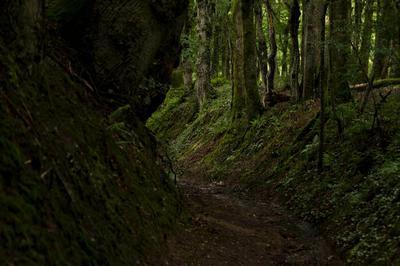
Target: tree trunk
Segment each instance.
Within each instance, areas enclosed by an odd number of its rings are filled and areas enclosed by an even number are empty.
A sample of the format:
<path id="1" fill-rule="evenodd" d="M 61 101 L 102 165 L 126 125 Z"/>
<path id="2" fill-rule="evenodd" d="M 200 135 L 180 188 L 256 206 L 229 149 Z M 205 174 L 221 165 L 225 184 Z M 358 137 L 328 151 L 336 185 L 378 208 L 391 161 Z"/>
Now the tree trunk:
<path id="1" fill-rule="evenodd" d="M 231 80 L 232 76 L 231 70 L 232 68 L 232 58 L 231 29 L 227 29 L 229 30 L 221 31 L 221 41 L 220 39 L 221 47 L 221 52 L 220 50 L 221 56 L 221 70 L 223 74 L 223 75 L 227 80 Z M 225 21 L 222 23 L 229 24 L 229 21 Z"/>
<path id="2" fill-rule="evenodd" d="M 375 0 L 368 0 L 366 2 L 364 18 L 364 24 L 362 30 L 361 39 L 361 43 L 359 55 L 361 62 L 361 67 L 360 65 L 361 70 L 359 72 L 359 78 L 356 80 L 361 80 L 365 77 L 363 77 L 364 73 L 369 73 L 369 64 L 371 45 L 371 40 L 373 25 L 373 14 L 374 8 L 373 10 Z"/>
<path id="3" fill-rule="evenodd" d="M 228 53 L 228 47 L 225 35 L 222 34 L 222 32 L 221 32 L 221 36 L 220 45 L 221 49 L 220 53 L 221 57 L 221 63 L 220 67 L 222 72 L 222 75 L 226 78 L 227 78 L 227 74 L 225 70 L 226 68 Z"/>
<path id="4" fill-rule="evenodd" d="M 276 37 L 274 13 L 271 5 L 270 0 L 265 0 L 266 8 L 267 6 L 268 24 L 268 29 L 270 45 L 270 53 L 268 57 L 269 72 L 268 73 L 268 85 L 265 97 L 263 101 L 264 101 L 265 104 L 269 98 L 271 98 L 274 91 L 274 86 L 276 67 L 277 48 Z"/>
<path id="5" fill-rule="evenodd" d="M 390 46 L 391 42 L 395 37 L 396 28 L 395 21 L 396 14 L 395 9 L 396 11 L 394 0 L 379 0 L 378 3 L 378 17 L 376 25 L 375 51 L 373 69 L 373 75 L 375 79 L 380 79 L 388 77 L 388 73 L 390 58 Z"/>
<path id="6" fill-rule="evenodd" d="M 191 93 L 191 92 L 193 88 L 193 73 L 192 56 L 190 52 L 191 46 L 189 40 L 193 27 L 193 21 L 189 18 L 188 18 L 184 27 L 183 32 L 183 37 L 185 40 L 182 45 L 182 53 L 181 66 L 183 73 L 183 78 L 184 88 L 186 93 Z"/>
<path id="7" fill-rule="evenodd" d="M 233 48 L 233 83 L 232 108 L 232 112 L 233 120 L 240 120 L 245 117 L 245 99 L 246 95 L 245 91 L 244 70 L 244 39 L 243 41 L 244 35 L 242 8 L 243 3 L 242 0 L 237 0 L 236 5 L 234 8 L 234 23 L 235 29 L 233 39 L 232 39 L 234 43 Z"/>
<path id="8" fill-rule="evenodd" d="M 254 4 L 253 0 L 238 0 L 234 8 L 235 30 L 235 35 L 233 40 L 235 40 L 234 53 L 234 72 L 233 89 L 232 112 L 234 120 L 244 120 L 248 121 L 258 115 L 261 109 L 258 91 L 257 88 L 257 68 L 255 63 L 257 59 L 255 42 L 256 42 L 254 19 Z"/>
<path id="9" fill-rule="evenodd" d="M 227 39 L 227 43 L 226 60 L 224 66 L 224 70 L 226 78 L 230 80 L 233 78 L 233 44 L 232 35 L 230 34 L 228 34 Z"/>
<path id="10" fill-rule="evenodd" d="M 262 0 L 255 0 L 257 1 L 255 11 L 256 20 L 257 24 L 257 31 L 258 47 L 257 52 L 258 50 L 258 59 L 259 65 L 262 81 L 263 86 L 262 91 L 266 91 L 267 89 L 268 61 L 268 50 L 264 33 L 263 28 L 263 23 L 262 4 Z"/>
<path id="11" fill-rule="evenodd" d="M 212 90 L 210 82 L 211 78 L 210 59 L 210 36 L 209 5 L 208 0 L 199 0 L 197 3 L 197 25 L 198 41 L 199 45 L 197 59 L 196 67 L 197 73 L 196 90 L 199 108 L 202 109 L 210 95 Z"/>
<path id="12" fill-rule="evenodd" d="M 288 70 L 287 57 L 289 42 L 289 25 L 286 26 L 284 30 L 282 35 L 283 39 L 282 46 L 282 60 L 281 73 L 281 77 L 285 83 L 287 82 L 288 74 Z"/>
<path id="13" fill-rule="evenodd" d="M 244 4 L 242 7 L 243 9 L 244 42 L 244 61 L 245 81 L 247 97 L 247 102 L 248 118 L 251 119 L 258 115 L 261 109 L 260 100 L 257 83 L 258 78 L 258 74 L 256 62 L 257 62 L 256 41 L 256 32 L 254 20 L 254 0 L 243 0 Z"/>
<path id="14" fill-rule="evenodd" d="M 303 38 L 304 38 L 303 79 L 303 96 L 306 98 L 311 98 L 317 96 L 317 91 L 319 72 L 320 59 L 322 50 L 321 43 L 320 44 L 321 36 L 321 24 L 322 10 L 324 5 L 323 0 L 312 0 L 314 1 L 307 2 L 303 8 L 305 15 Z"/>
<path id="15" fill-rule="evenodd" d="M 330 62 L 329 85 L 331 92 L 331 99 L 333 106 L 336 101 L 343 102 L 350 101 L 352 98 L 348 84 L 348 62 L 351 52 L 351 36 L 348 27 L 350 18 L 351 2 L 350 0 L 331 0 L 330 9 L 330 37 L 329 54 Z"/>
<path id="16" fill-rule="evenodd" d="M 354 15 L 354 33 L 353 40 L 354 46 L 357 50 L 357 52 L 358 52 L 360 48 L 361 36 L 362 20 L 362 14 L 364 6 L 364 1 L 362 0 L 355 0 Z M 371 0 L 366 1 L 369 2 L 371 2 Z"/>
<path id="17" fill-rule="evenodd" d="M 321 37 L 320 41 L 321 45 L 321 49 L 322 53 L 320 57 L 319 79 L 320 99 L 320 127 L 319 138 L 320 136 L 319 151 L 318 168 L 320 173 L 322 173 L 324 169 L 325 136 L 325 118 L 326 114 L 325 97 L 326 97 L 325 92 L 325 51 L 326 30 L 326 25 L 327 2 L 322 3 L 321 10 L 322 15 L 320 17 L 321 29 L 320 27 L 321 33 L 320 35 Z"/>
<path id="18" fill-rule="evenodd" d="M 219 25 L 215 25 L 214 27 L 213 34 L 213 38 L 212 36 L 213 42 L 212 52 L 211 67 L 211 76 L 213 77 L 217 77 L 219 74 L 220 53 L 221 49 L 220 44 L 220 29 Z"/>
<path id="19" fill-rule="evenodd" d="M 393 47 L 392 52 L 393 50 L 391 68 L 390 77 L 395 78 L 396 78 L 400 77 L 400 16 L 398 15 L 396 18 L 395 22 L 396 28 L 395 34 L 393 42 Z M 397 1 L 395 12 L 397 15 L 400 11 L 400 1 Z"/>
<path id="20" fill-rule="evenodd" d="M 298 37 L 300 21 L 299 21 L 301 13 L 300 12 L 300 5 L 298 0 L 291 0 L 290 5 L 290 14 L 289 23 L 290 27 L 291 47 L 291 58 L 290 62 L 291 68 L 290 83 L 293 94 L 297 100 L 300 100 L 302 94 L 299 90 L 299 73 L 300 59 L 299 42 Z"/>

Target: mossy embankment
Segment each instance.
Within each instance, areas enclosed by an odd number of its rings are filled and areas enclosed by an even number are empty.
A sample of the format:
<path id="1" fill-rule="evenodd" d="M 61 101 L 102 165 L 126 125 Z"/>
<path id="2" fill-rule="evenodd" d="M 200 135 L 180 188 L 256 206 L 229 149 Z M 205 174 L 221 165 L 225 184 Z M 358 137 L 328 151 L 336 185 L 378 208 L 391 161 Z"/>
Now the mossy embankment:
<path id="1" fill-rule="evenodd" d="M 160 244 L 166 231 L 172 226 L 179 211 L 179 203 L 175 189 L 162 167 L 163 158 L 159 156 L 158 144 L 141 122 L 129 116 L 129 110 L 114 113 L 99 106 L 87 92 L 88 88 L 72 81 L 56 63 L 46 59 L 34 72 L 29 81 L 18 80 L 18 88 L 14 91 L 1 94 L 0 130 L 1 134 L 0 145 L 2 151 L 0 165 L 1 180 L 0 184 L 1 218 L 0 224 L 1 246 L 0 259 L 7 264 L 28 265 L 35 264 L 39 265 L 120 264 L 131 265 Z"/>
<path id="2" fill-rule="evenodd" d="M 399 224 L 400 210 L 400 186 L 398 181 L 400 176 L 400 143 L 399 104 L 400 96 L 396 91 L 386 99 L 382 99 L 377 92 L 374 99 L 376 106 L 371 102 L 366 111 L 360 115 L 358 102 L 339 105 L 337 113 L 344 129 L 343 134 L 338 134 L 336 118 L 329 112 L 326 124 L 326 140 L 324 158 L 324 173 L 318 173 L 319 115 L 318 102 L 310 101 L 299 104 L 282 103 L 270 108 L 247 125 L 232 126 L 230 112 L 230 84 L 217 88 L 217 96 L 203 112 L 194 114 L 195 106 L 194 96 L 186 95 L 183 89 L 175 88 L 170 91 L 164 104 L 158 112 L 149 120 L 148 125 L 164 142 L 168 143 L 172 155 L 178 162 L 178 167 L 201 174 L 203 178 L 211 180 L 222 180 L 248 190 L 252 193 L 273 193 L 280 197 L 295 214 L 319 227 L 335 244 L 349 264 L 360 265 L 385 265 L 398 262 L 400 238 Z"/>
<path id="3" fill-rule="evenodd" d="M 90 6 L 80 5 L 78 1 L 58 1 L 31 0 L 27 1 L 4 1 L 0 3 L 0 216 L 0 265 L 133 265 L 145 262 L 147 256 L 160 251 L 166 234 L 174 225 L 180 210 L 179 196 L 168 172 L 168 163 L 159 144 L 142 121 L 162 97 L 171 62 L 175 60 L 177 53 L 174 43 L 178 43 L 185 1 L 170 1 L 153 11 L 150 1 L 140 0 L 124 1 L 124 14 L 115 10 L 122 1 L 86 1 Z M 146 38 L 156 31 L 158 40 L 147 47 L 138 36 Z M 48 16 L 53 6 L 61 7 L 60 12 L 55 14 L 60 20 Z M 145 63 L 130 60 L 145 53 Z M 142 21 L 134 28 L 128 27 L 134 18 Z M 122 36 L 114 29 L 129 29 Z M 117 71 L 116 66 L 129 70 L 123 73 Z M 175 32 L 162 31 L 161 24 Z M 163 77 L 154 77 L 153 72 L 163 73 Z M 79 15 L 82 8 L 86 8 L 84 17 Z M 115 49 L 122 44 L 129 50 Z M 117 17 L 112 24 L 107 24 L 109 19 Z M 151 79 L 158 86 L 148 86 Z M 106 5 L 107 9 L 97 12 Z"/>

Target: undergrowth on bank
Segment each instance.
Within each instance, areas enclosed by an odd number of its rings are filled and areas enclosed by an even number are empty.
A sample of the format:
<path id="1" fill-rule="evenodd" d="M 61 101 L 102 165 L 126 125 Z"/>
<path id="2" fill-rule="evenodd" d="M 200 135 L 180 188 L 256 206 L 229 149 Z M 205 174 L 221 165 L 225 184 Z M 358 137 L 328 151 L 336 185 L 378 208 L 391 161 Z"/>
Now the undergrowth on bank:
<path id="1" fill-rule="evenodd" d="M 385 100 L 375 109 L 371 102 L 364 114 L 360 114 L 358 101 L 340 105 L 336 114 L 340 119 L 344 129 L 343 134 L 339 134 L 333 114 L 329 111 L 326 126 L 326 139 L 324 157 L 324 170 L 321 174 L 317 171 L 319 139 L 319 102 L 309 101 L 297 104 L 291 103 L 282 103 L 270 108 L 247 125 L 238 125 L 232 126 L 230 114 L 230 84 L 225 84 L 217 88 L 217 97 L 209 102 L 204 110 L 198 113 L 194 95 L 186 94 L 182 88 L 172 88 L 164 104 L 149 121 L 148 125 L 168 146 L 173 157 L 181 168 L 201 172 L 202 177 L 208 180 L 223 180 L 228 183 L 239 183 L 248 188 L 257 187 L 272 188 L 286 201 L 287 205 L 295 214 L 316 225 L 334 241 L 348 263 L 357 265 L 398 263 L 400 239 L 400 129 L 400 95 L 395 93 Z"/>

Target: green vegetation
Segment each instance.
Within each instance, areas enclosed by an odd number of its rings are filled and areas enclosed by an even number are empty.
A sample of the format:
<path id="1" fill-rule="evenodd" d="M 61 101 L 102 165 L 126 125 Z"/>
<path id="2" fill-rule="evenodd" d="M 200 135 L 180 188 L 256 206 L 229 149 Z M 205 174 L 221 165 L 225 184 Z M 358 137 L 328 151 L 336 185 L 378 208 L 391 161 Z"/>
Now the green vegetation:
<path id="1" fill-rule="evenodd" d="M 319 226 L 335 243 L 349 263 L 364 265 L 369 264 L 396 262 L 399 243 L 399 191 L 400 125 L 397 113 L 392 111 L 399 109 L 400 94 L 396 93 L 383 102 L 379 116 L 374 119 L 374 109 L 371 102 L 363 116 L 359 114 L 358 102 L 338 105 L 338 112 L 345 129 L 342 137 L 338 139 L 336 122 L 332 114 L 328 114 L 328 120 L 326 124 L 326 150 L 324 154 L 324 171 L 319 174 L 318 167 L 319 126 L 318 113 L 318 103 L 313 101 L 297 104 L 284 103 L 271 108 L 245 126 L 238 128 L 231 126 L 229 114 L 230 96 L 230 85 L 217 88 L 218 97 L 209 103 L 208 107 L 189 121 L 184 119 L 193 116 L 190 108 L 181 108 L 195 102 L 189 98 L 181 98 L 180 88 L 171 89 L 163 106 L 151 119 L 148 125 L 165 141 L 169 143 L 170 150 L 182 168 L 190 167 L 191 171 L 201 171 L 203 177 L 209 180 L 223 180 L 229 183 L 238 183 L 257 194 L 262 186 L 265 190 L 273 189 L 284 198 L 289 208 L 300 217 Z M 174 128 L 173 134 L 165 134 L 168 128 Z M 169 115 L 179 113 L 172 122 Z"/>
<path id="2" fill-rule="evenodd" d="M 0 195 L 2 219 L 0 225 L 1 250 L 0 255 L 1 261 L 21 265 L 109 264 L 128 264 L 141 259 L 162 242 L 165 232 L 173 226 L 180 209 L 175 189 L 159 165 L 163 159 L 154 156 L 159 148 L 141 123 L 132 124 L 128 118 L 129 110 L 119 109 L 107 118 L 107 112 L 94 111 L 96 104 L 87 94 L 87 88 L 74 82 L 52 60 L 46 60 L 40 67 L 39 72 L 30 77 L 30 82 L 21 81 L 13 93 L 1 94 L 0 139 L 1 154 L 0 161 Z"/>
<path id="3" fill-rule="evenodd" d="M 195 190 L 199 199 L 209 187 L 208 204 L 219 190 L 240 190 L 245 197 L 265 197 L 277 202 L 284 201 L 292 214 L 320 228 L 321 234 L 329 237 L 349 265 L 400 265 L 400 93 L 400 2 L 395 0 L 284 0 L 112 0 L 2 0 L 0 7 L 0 265 L 114 265 L 161 264 L 169 237 L 186 205 L 177 187 L 179 178 L 195 177 L 184 182 L 184 189 Z M 302 241 L 289 241 L 281 232 L 291 227 L 298 231 L 295 237 L 303 239 L 303 231 L 297 223 L 290 224 L 276 231 L 275 244 L 285 237 L 270 255 L 279 262 L 305 261 L 314 255 L 312 245 L 306 250 L 309 254 L 285 256 L 294 249 L 282 250 L 281 246 L 293 244 L 302 251 Z M 240 231 L 238 240 L 253 246 L 252 236 L 258 234 L 258 228 L 218 220 L 225 229 Z M 182 219 L 192 225 L 211 222 L 204 218 Z M 202 234 L 204 245 L 215 232 Z M 235 221 L 246 220 L 244 210 Z M 254 214 L 256 225 L 264 224 L 262 220 Z M 286 222 L 286 215 L 277 215 L 279 219 Z M 332 250 L 332 260 L 340 260 Z M 231 193 L 225 200 L 234 198 L 237 194 Z M 209 183 L 207 188 L 200 187 L 202 182 Z M 177 161 L 176 169 L 170 159 Z"/>

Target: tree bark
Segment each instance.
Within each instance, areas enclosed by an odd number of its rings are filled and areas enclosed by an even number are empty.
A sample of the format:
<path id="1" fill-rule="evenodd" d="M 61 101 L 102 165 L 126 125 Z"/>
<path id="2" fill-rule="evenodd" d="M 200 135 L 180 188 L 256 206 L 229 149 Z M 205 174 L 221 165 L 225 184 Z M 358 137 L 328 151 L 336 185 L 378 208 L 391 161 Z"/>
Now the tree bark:
<path id="1" fill-rule="evenodd" d="M 304 51 L 303 78 L 303 96 L 306 98 L 311 98 L 316 96 L 317 92 L 319 72 L 320 58 L 322 53 L 322 49 L 320 41 L 321 39 L 321 30 L 322 26 L 321 24 L 322 10 L 324 5 L 323 0 L 314 0 L 306 3 L 303 7 L 305 15 L 303 38 L 304 38 Z"/>
<path id="2" fill-rule="evenodd" d="M 325 55 L 326 25 L 326 16 L 328 4 L 326 3 L 322 3 L 321 10 L 322 15 L 320 16 L 321 30 L 320 39 L 322 55 L 320 57 L 319 79 L 320 99 L 320 130 L 319 134 L 320 140 L 319 147 L 319 151 L 318 168 L 320 173 L 322 173 L 324 169 L 325 135 L 325 115 L 326 117 L 325 94 Z"/>
<path id="3" fill-rule="evenodd" d="M 354 15 L 354 29 L 353 34 L 354 32 L 353 39 L 354 46 L 357 50 L 357 52 L 360 48 L 361 36 L 362 20 L 362 14 L 364 7 L 364 1 L 362 0 L 355 0 Z M 371 2 L 371 0 L 366 1 L 369 2 Z"/>
<path id="4" fill-rule="evenodd" d="M 257 84 L 258 76 L 257 66 L 255 62 L 257 62 L 256 41 L 256 32 L 254 20 L 254 0 L 244 0 L 243 11 L 244 39 L 244 64 L 245 78 L 247 98 L 247 102 L 248 118 L 251 119 L 258 115 L 260 113 L 261 107 Z"/>
<path id="5" fill-rule="evenodd" d="M 232 110 L 233 121 L 240 120 L 245 117 L 245 99 L 246 95 L 245 91 L 244 70 L 244 39 L 243 41 L 244 35 L 243 21 L 242 10 L 242 0 L 237 0 L 236 5 L 233 9 L 234 9 L 234 23 L 235 29 L 233 39 L 234 44 L 233 49 L 233 79 Z"/>
<path id="6" fill-rule="evenodd" d="M 388 73 L 390 58 L 391 53 L 390 48 L 391 41 L 395 38 L 396 27 L 395 23 L 396 19 L 395 5 L 394 0 L 379 0 L 378 3 L 378 17 L 376 25 L 375 51 L 373 69 L 373 74 L 374 78 L 378 79 L 382 79 L 388 77 Z"/>
<path id="7" fill-rule="evenodd" d="M 395 78 L 396 78 L 400 77 L 400 16 L 396 16 L 396 22 L 395 20 L 396 29 L 394 38 L 393 43 L 393 47 L 392 51 L 393 51 L 391 68 L 390 77 Z M 396 7 L 395 11 L 398 15 L 400 11 L 400 1 L 396 1 Z"/>
<path id="8" fill-rule="evenodd" d="M 288 68 L 287 59 L 288 55 L 289 37 L 289 25 L 287 25 L 283 31 L 282 35 L 283 39 L 282 46 L 282 57 L 281 76 L 282 80 L 286 83 L 288 79 Z"/>
<path id="9" fill-rule="evenodd" d="M 210 51 L 210 23 L 209 4 L 208 0 L 198 0 L 197 5 L 197 29 L 199 46 L 198 50 L 196 67 L 197 73 L 196 90 L 199 107 L 201 110 L 211 94 L 212 89 L 210 81 L 211 79 L 211 73 L 210 62 L 211 58 Z"/>
<path id="10" fill-rule="evenodd" d="M 330 35 L 329 56 L 330 60 L 329 83 L 329 87 L 331 91 L 331 99 L 333 106 L 336 101 L 343 102 L 350 101 L 352 98 L 348 84 L 348 65 L 351 52 L 351 35 L 348 27 L 350 18 L 351 2 L 350 0 L 331 0 L 330 7 Z"/>
<path id="11" fill-rule="evenodd" d="M 182 53 L 181 66 L 183 73 L 183 78 L 184 88 L 186 93 L 191 93 L 191 92 L 193 88 L 193 73 L 192 56 L 190 52 L 191 46 L 189 40 L 193 27 L 193 21 L 189 18 L 188 18 L 184 26 L 183 33 L 183 37 L 185 40 L 182 45 Z"/>
<path id="12" fill-rule="evenodd" d="M 262 4 L 262 0 L 255 0 L 257 1 L 255 11 L 257 31 L 258 49 L 257 48 L 258 54 L 258 59 L 259 65 L 262 81 L 263 86 L 262 91 L 266 91 L 267 90 L 267 86 L 268 80 L 267 82 L 268 70 L 268 50 L 264 33 L 263 28 L 263 23 Z"/>
<path id="13" fill-rule="evenodd" d="M 212 37 L 213 43 L 212 48 L 211 67 L 211 76 L 216 78 L 219 74 L 220 53 L 221 49 L 220 40 L 221 34 L 220 25 L 219 27 L 218 22 L 214 21 L 213 32 Z"/>
<path id="14" fill-rule="evenodd" d="M 368 0 L 366 2 L 364 18 L 364 24 L 362 28 L 361 41 L 360 51 L 359 54 L 361 62 L 361 69 L 359 72 L 359 78 L 356 80 L 361 80 L 365 77 L 363 77 L 363 73 L 369 73 L 369 63 L 371 47 L 371 41 L 373 25 L 373 13 L 374 9 L 373 9 L 375 1 L 376 0 Z"/>
<path id="15" fill-rule="evenodd" d="M 269 72 L 268 73 L 268 84 L 266 94 L 265 94 L 263 102 L 265 103 L 269 100 L 267 99 L 272 98 L 272 97 L 274 90 L 274 86 L 276 67 L 277 48 L 276 37 L 275 24 L 274 13 L 270 0 L 265 0 L 266 8 L 267 6 L 268 25 L 268 29 L 270 45 L 270 53 L 268 57 Z"/>
<path id="16" fill-rule="evenodd" d="M 257 68 L 255 63 L 257 59 L 255 42 L 256 42 L 254 19 L 254 0 L 238 0 L 234 8 L 235 32 L 234 41 L 235 39 L 234 54 L 234 70 L 232 110 L 233 120 L 243 120 L 248 121 L 258 115 L 261 109 L 257 85 Z"/>
<path id="17" fill-rule="evenodd" d="M 299 89 L 299 75 L 300 59 L 299 42 L 298 37 L 300 22 L 300 5 L 298 0 L 291 0 L 290 5 L 290 14 L 289 23 L 290 27 L 291 47 L 291 55 L 290 66 L 291 64 L 290 84 L 292 91 L 293 95 L 295 96 L 297 100 L 300 100 L 302 94 Z"/>
<path id="18" fill-rule="evenodd" d="M 221 50 L 220 52 L 221 56 L 221 70 L 223 75 L 226 79 L 230 80 L 232 79 L 232 75 L 231 71 L 232 67 L 232 37 L 231 30 L 230 26 L 228 30 L 221 30 L 221 38 L 220 42 Z M 229 25 L 229 20 L 224 20 L 223 24 Z"/>

